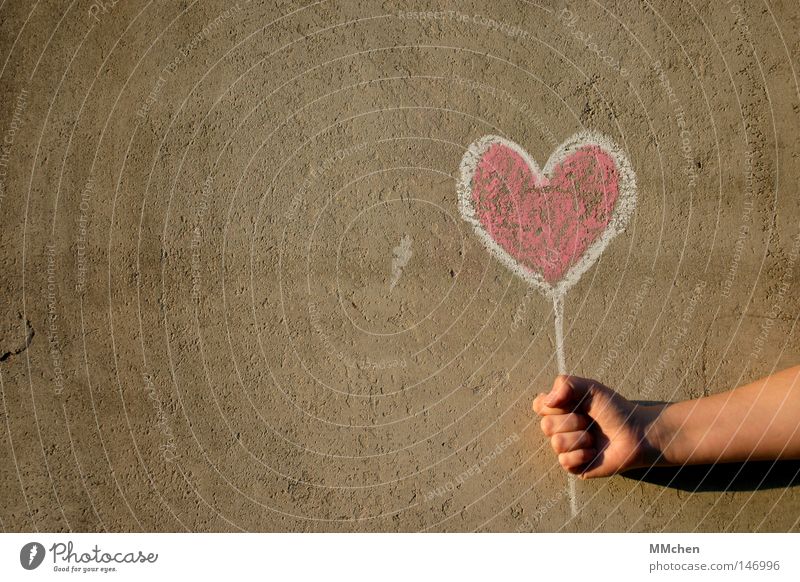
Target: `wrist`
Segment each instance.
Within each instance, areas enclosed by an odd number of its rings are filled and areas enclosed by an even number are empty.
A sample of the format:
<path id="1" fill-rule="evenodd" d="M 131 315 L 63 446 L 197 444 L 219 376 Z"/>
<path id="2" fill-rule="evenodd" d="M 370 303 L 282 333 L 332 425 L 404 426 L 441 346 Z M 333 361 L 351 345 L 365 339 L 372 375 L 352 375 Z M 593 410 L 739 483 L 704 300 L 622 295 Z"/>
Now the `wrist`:
<path id="1" fill-rule="evenodd" d="M 642 452 L 642 466 L 649 466 L 659 465 L 663 466 L 681 464 L 680 455 L 676 453 L 679 443 L 679 430 L 671 421 L 669 410 L 672 404 L 657 404 L 655 405 L 642 406 L 641 416 L 643 417 Z"/>

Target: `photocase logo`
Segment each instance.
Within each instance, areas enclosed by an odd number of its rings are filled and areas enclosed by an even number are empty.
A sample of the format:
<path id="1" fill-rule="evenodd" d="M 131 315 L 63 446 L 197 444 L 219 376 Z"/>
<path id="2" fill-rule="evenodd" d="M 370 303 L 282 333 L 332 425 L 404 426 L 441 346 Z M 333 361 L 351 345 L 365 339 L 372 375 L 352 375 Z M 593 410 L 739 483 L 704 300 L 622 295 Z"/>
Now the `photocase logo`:
<path id="1" fill-rule="evenodd" d="M 27 570 L 32 570 L 37 568 L 43 561 L 45 557 L 45 549 L 43 545 L 37 542 L 29 542 L 23 546 L 20 552 L 20 562 L 23 568 Z"/>

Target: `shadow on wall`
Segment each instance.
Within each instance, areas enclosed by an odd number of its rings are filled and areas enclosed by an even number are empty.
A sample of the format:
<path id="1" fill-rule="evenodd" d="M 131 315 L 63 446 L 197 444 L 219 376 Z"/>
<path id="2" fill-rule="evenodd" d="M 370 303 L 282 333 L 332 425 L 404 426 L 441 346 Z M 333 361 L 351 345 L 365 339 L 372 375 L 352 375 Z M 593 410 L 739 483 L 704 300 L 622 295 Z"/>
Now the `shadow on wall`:
<path id="1" fill-rule="evenodd" d="M 658 467 L 632 470 L 624 473 L 623 477 L 671 488 L 693 492 L 710 492 L 753 491 L 800 486 L 800 459 L 789 461 L 761 461 L 677 467 Z"/>
<path id="2" fill-rule="evenodd" d="M 764 490 L 800 486 L 800 460 L 788 460 L 784 461 L 755 461 L 706 465 L 695 465 L 679 467 L 654 467 L 630 470 L 621 475 L 626 478 L 690 492 L 719 492 Z M 640 401 L 639 404 L 655 404 L 651 401 Z"/>
<path id="3" fill-rule="evenodd" d="M 760 491 L 766 489 L 781 489 L 800 485 L 800 461 L 752 461 L 745 463 L 728 463 L 717 465 L 688 465 L 684 467 L 652 467 L 648 469 L 636 469 L 623 473 L 623 477 L 685 491 L 697 492 L 710 491 L 722 493 L 729 491 Z"/>

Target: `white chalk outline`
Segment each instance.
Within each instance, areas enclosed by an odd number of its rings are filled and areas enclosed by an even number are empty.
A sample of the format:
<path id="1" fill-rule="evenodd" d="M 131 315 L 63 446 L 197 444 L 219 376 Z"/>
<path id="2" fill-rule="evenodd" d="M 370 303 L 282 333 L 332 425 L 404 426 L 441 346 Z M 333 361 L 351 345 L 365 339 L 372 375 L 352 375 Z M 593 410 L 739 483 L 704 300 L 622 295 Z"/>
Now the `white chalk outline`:
<path id="1" fill-rule="evenodd" d="M 562 297 L 598 259 L 610 241 L 626 227 L 635 208 L 637 195 L 634 172 L 626 155 L 611 139 L 597 132 L 579 132 L 567 139 L 550 157 L 542 171 L 525 149 L 512 141 L 496 135 L 487 135 L 471 143 L 461 161 L 458 188 L 459 209 L 464 220 L 471 224 L 484 246 L 513 272 L 551 298 Z M 609 223 L 602 235 L 588 247 L 579 260 L 567 271 L 556 285 L 552 286 L 538 273 L 521 264 L 490 237 L 476 217 L 472 199 L 472 182 L 477 167 L 484 154 L 493 144 L 501 144 L 515 151 L 526 161 L 534 176 L 543 176 L 550 179 L 553 168 L 582 147 L 594 145 L 598 146 L 611 156 L 616 165 L 619 177 L 618 188 L 618 197 Z"/>
<path id="2" fill-rule="evenodd" d="M 512 271 L 552 300 L 553 304 L 557 364 L 560 375 L 566 374 L 563 333 L 564 299 L 567 292 L 597 260 L 611 240 L 625 229 L 635 208 L 637 195 L 635 177 L 631 164 L 624 152 L 608 136 L 595 132 L 578 132 L 563 142 L 550 157 L 542 171 L 524 148 L 512 141 L 496 135 L 487 135 L 473 142 L 468 148 L 460 163 L 460 179 L 457 187 L 460 212 L 464 220 L 471 224 L 484 246 Z M 540 274 L 521 264 L 496 242 L 485 230 L 475 215 L 472 197 L 472 182 L 477 167 L 486 151 L 494 144 L 504 145 L 519 154 L 526 162 L 535 177 L 551 178 L 552 170 L 560 163 L 581 148 L 593 145 L 598 146 L 611 156 L 615 163 L 619 177 L 618 186 L 618 197 L 609 223 L 601 236 L 588 247 L 580 258 L 563 276 L 555 286 L 550 285 Z M 571 514 L 573 518 L 578 514 L 575 476 L 570 474 L 568 481 L 568 495 Z"/>

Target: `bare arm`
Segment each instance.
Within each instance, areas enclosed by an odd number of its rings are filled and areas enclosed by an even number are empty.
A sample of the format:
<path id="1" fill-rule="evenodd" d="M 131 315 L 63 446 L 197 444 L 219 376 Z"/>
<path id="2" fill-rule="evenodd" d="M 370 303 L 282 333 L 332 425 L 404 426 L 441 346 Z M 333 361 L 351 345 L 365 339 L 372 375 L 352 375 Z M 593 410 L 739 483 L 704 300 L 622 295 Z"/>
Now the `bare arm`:
<path id="1" fill-rule="evenodd" d="M 700 464 L 752 460 L 800 459 L 800 366 L 790 368 L 724 393 L 667 405 L 654 420 L 648 432 L 652 444 L 661 454 L 660 464 Z"/>
<path id="2" fill-rule="evenodd" d="M 743 386 L 712 396 L 668 404 L 642 405 L 628 400 L 613 390 L 593 380 L 570 376 L 559 376 L 549 394 L 541 394 L 533 401 L 533 408 L 542 418 L 541 427 L 565 470 L 587 478 L 608 476 L 628 469 L 656 465 L 708 464 L 751 460 L 800 459 L 800 366 L 796 366 Z"/>

